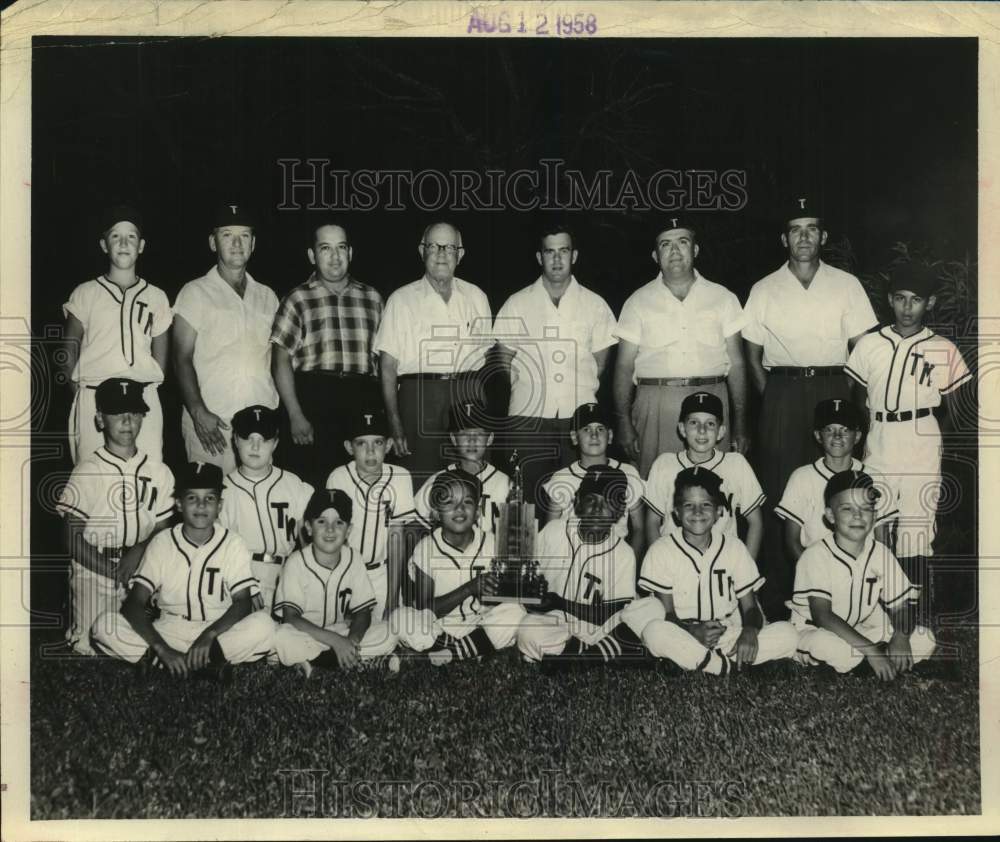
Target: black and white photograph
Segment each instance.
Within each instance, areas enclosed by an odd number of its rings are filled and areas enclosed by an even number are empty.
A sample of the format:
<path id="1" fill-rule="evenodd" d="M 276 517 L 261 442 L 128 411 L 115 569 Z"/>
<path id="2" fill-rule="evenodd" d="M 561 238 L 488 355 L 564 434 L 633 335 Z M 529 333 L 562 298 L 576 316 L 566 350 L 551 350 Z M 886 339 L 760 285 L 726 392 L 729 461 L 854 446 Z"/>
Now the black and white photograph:
<path id="1" fill-rule="evenodd" d="M 2 295 L 5 702 L 22 704 L 16 724 L 5 722 L 4 804 L 19 752 L 16 838 L 147 838 L 131 820 L 197 819 L 180 832 L 213 837 L 411 838 L 428 819 L 437 833 L 556 836 L 787 833 L 793 818 L 797 834 L 831 833 L 830 819 L 936 819 L 935 833 L 981 832 L 995 805 L 987 700 L 997 571 L 990 469 L 993 326 L 989 281 L 995 146 L 996 91 L 982 83 L 997 50 L 976 33 L 999 20 L 988 4 L 956 3 L 954 19 L 930 4 L 693 4 L 24 3 L 4 9 L 4 273 Z M 314 819 L 310 825 L 200 824 L 215 819 Z M 841 831 L 928 832 L 929 825 L 875 823 Z"/>

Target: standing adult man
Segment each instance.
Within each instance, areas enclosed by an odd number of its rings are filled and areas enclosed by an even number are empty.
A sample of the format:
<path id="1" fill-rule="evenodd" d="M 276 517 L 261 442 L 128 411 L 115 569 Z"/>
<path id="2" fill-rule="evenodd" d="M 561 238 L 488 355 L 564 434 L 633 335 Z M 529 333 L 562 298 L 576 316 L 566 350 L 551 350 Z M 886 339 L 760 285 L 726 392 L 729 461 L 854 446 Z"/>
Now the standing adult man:
<path id="1" fill-rule="evenodd" d="M 614 343 L 615 316 L 604 299 L 578 283 L 572 272 L 578 256 L 570 229 L 561 223 L 542 230 L 535 257 L 543 273 L 533 284 L 512 295 L 498 312 L 493 335 L 499 344 L 503 363 L 510 373 L 511 387 L 506 443 L 520 452 L 525 487 L 530 500 L 537 496 L 536 486 L 542 476 L 570 464 L 576 458 L 569 435 L 576 407 L 596 402 L 599 381 Z"/>
<path id="2" fill-rule="evenodd" d="M 397 290 L 389 297 L 374 346 L 379 353 L 382 391 L 397 456 L 411 456 L 407 464 L 416 481 L 424 479 L 444 465 L 443 447 L 448 443 L 448 416 L 451 403 L 483 403 L 482 385 L 476 375 L 492 342 L 491 312 L 487 296 L 480 288 L 455 276 L 455 271 L 464 254 L 461 234 L 452 224 L 437 222 L 426 227 L 417 250 L 424 264 L 424 277 Z"/>
<path id="3" fill-rule="evenodd" d="M 283 464 L 315 487 L 321 487 L 330 471 L 347 460 L 343 443 L 349 436 L 344 424 L 358 406 L 375 406 L 378 399 L 377 368 L 373 347 L 374 337 L 382 318 L 383 298 L 375 289 L 354 279 L 349 270 L 354 255 L 346 229 L 340 224 L 325 221 L 313 229 L 312 243 L 306 253 L 315 270 L 306 282 L 294 288 L 281 303 L 271 330 L 273 377 L 287 414 Z"/>
<path id="4" fill-rule="evenodd" d="M 715 394 L 723 403 L 726 427 L 732 430 L 731 444 L 741 453 L 747 451 L 746 418 L 746 371 L 739 334 L 744 318 L 738 299 L 729 289 L 703 278 L 693 265 L 699 251 L 694 226 L 681 218 L 672 218 L 656 235 L 652 257 L 661 270 L 659 276 L 633 293 L 624 305 L 615 334 L 620 340 L 614 382 L 615 405 L 619 421 L 619 442 L 628 457 L 637 460 L 644 479 L 657 455 L 681 449 L 677 428 L 683 398 L 700 390 Z M 637 384 L 634 405 L 632 401 L 633 384 Z"/>
<path id="5" fill-rule="evenodd" d="M 217 464 L 227 474 L 236 468 L 229 429 L 231 418 L 239 409 L 256 403 L 275 409 L 279 399 L 270 372 L 270 331 L 279 300 L 270 288 L 255 281 L 246 269 L 255 246 L 253 220 L 242 205 L 226 204 L 217 209 L 208 245 L 218 260 L 205 276 L 185 284 L 175 301 L 173 330 L 175 361 L 184 406 L 181 429 L 189 461 Z"/>

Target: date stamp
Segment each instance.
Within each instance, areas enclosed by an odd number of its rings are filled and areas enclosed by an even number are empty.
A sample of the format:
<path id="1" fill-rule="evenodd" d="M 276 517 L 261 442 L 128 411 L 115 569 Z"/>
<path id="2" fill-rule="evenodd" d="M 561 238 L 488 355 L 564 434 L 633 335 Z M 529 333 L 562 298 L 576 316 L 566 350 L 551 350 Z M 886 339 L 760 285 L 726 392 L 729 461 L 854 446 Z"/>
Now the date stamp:
<path id="1" fill-rule="evenodd" d="M 579 11 L 574 13 L 562 12 L 554 14 L 540 13 L 535 14 L 512 10 L 492 11 L 477 8 L 472 11 L 467 28 L 467 34 L 503 35 L 530 35 L 562 38 L 569 37 L 586 37 L 596 35 L 598 31 L 598 22 L 596 14 Z"/>

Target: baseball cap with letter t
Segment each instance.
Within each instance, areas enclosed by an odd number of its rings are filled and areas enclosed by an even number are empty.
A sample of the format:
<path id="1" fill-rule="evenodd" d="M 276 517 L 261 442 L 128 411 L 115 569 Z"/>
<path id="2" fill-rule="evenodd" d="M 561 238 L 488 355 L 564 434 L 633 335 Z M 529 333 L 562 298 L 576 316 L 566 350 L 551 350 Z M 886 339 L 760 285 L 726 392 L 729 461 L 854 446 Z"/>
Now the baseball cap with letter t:
<path id="1" fill-rule="evenodd" d="M 572 428 L 575 432 L 593 423 L 599 423 L 610 429 L 612 428 L 611 420 L 607 412 L 597 403 L 587 403 L 578 407 L 573 414 Z"/>
<path id="2" fill-rule="evenodd" d="M 115 415 L 130 412 L 146 414 L 150 409 L 143 399 L 144 384 L 125 378 L 111 378 L 104 381 L 97 387 L 95 396 L 97 411 L 104 414 Z"/>
<path id="3" fill-rule="evenodd" d="M 866 491 L 870 500 L 876 500 L 881 497 L 881 493 L 875 486 L 872 477 L 863 471 L 848 470 L 834 474 L 828 481 L 824 490 L 824 502 L 827 507 L 836 496 L 844 491 L 857 489 Z"/>
<path id="4" fill-rule="evenodd" d="M 888 290 L 890 294 L 896 292 L 907 291 L 925 299 L 933 296 L 938 285 L 937 272 L 930 266 L 914 262 L 909 262 L 898 265 L 891 271 Z"/>
<path id="5" fill-rule="evenodd" d="M 715 416 L 721 424 L 723 420 L 723 405 L 721 400 L 717 395 L 703 391 L 690 394 L 682 401 L 679 418 L 683 422 L 691 413 L 700 412 L 709 413 Z"/>
<path id="6" fill-rule="evenodd" d="M 618 517 L 626 510 L 628 493 L 628 481 L 626 475 L 618 468 L 607 465 L 593 465 L 588 468 L 581 481 L 576 494 L 576 499 L 580 500 L 588 494 L 597 494 L 605 499 Z"/>
<path id="7" fill-rule="evenodd" d="M 840 424 L 849 429 L 863 431 L 865 423 L 865 417 L 861 410 L 853 401 L 845 399 L 829 399 L 818 402 L 815 408 L 813 429 L 820 430 L 830 424 Z"/>
<path id="8" fill-rule="evenodd" d="M 247 438 L 254 433 L 258 433 L 268 440 L 275 438 L 279 431 L 279 415 L 277 410 L 261 405 L 253 405 L 239 410 L 232 418 L 233 433 L 240 438 Z"/>
<path id="9" fill-rule="evenodd" d="M 221 492 L 223 484 L 223 475 L 220 467 L 211 463 L 197 462 L 191 462 L 184 465 L 176 477 L 175 486 L 175 494 L 193 489 L 213 489 Z"/>
<path id="10" fill-rule="evenodd" d="M 349 496 L 343 491 L 339 489 L 322 489 L 314 492 L 310 498 L 305 509 L 303 517 L 305 521 L 313 521 L 328 509 L 333 508 L 343 522 L 350 523 L 353 515 L 353 504 Z"/>
<path id="11" fill-rule="evenodd" d="M 448 431 L 452 433 L 457 433 L 464 430 L 475 429 L 489 430 L 486 420 L 485 408 L 474 402 L 454 403 L 449 410 Z"/>
<path id="12" fill-rule="evenodd" d="M 389 423 L 384 410 L 379 408 L 367 408 L 354 412 L 349 419 L 347 429 L 349 441 L 364 436 L 377 436 L 390 437 Z"/>
<path id="13" fill-rule="evenodd" d="M 782 208 L 781 223 L 785 227 L 794 220 L 800 219 L 815 218 L 822 222 L 824 218 L 823 211 L 818 202 L 807 194 L 803 193 L 785 202 Z"/>
<path id="14" fill-rule="evenodd" d="M 236 204 L 221 204 L 216 207 L 213 217 L 212 229 L 214 230 L 222 227 L 231 226 L 246 226 L 254 229 L 254 221 L 253 217 L 249 211 L 244 205 Z"/>

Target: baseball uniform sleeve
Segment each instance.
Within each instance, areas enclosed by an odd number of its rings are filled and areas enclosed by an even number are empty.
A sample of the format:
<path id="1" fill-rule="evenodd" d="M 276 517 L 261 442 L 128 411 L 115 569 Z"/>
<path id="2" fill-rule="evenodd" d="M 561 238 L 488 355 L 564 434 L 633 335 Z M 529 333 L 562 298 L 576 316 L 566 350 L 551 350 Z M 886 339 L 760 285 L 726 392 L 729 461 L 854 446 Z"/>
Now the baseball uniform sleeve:
<path id="1" fill-rule="evenodd" d="M 431 536 L 426 536 L 416 545 L 408 563 L 408 570 L 410 577 L 415 579 L 415 572 L 418 570 L 433 580 L 433 567 L 431 561 L 431 557 L 433 550 L 433 542 Z"/>
<path id="2" fill-rule="evenodd" d="M 669 467 L 670 460 L 674 460 L 674 454 L 662 454 L 656 458 L 651 468 L 645 484 L 644 497 L 646 504 L 659 516 L 666 517 L 667 513 L 672 507 L 673 488 L 667 488 L 670 484 L 668 474 L 670 474 Z"/>
<path id="3" fill-rule="evenodd" d="M 438 472 L 430 477 L 421 487 L 415 498 L 415 503 L 414 507 L 417 518 L 427 526 L 431 526 L 431 518 L 430 495 L 434 480 L 442 472 Z"/>
<path id="4" fill-rule="evenodd" d="M 240 536 L 233 532 L 229 532 L 226 541 L 226 565 L 223 574 L 223 580 L 231 596 L 249 588 L 253 594 L 259 591 L 257 579 L 252 573 L 250 565 L 251 554 L 246 544 Z"/>
<path id="5" fill-rule="evenodd" d="M 856 344 L 854 348 L 851 352 L 845 366 L 845 373 L 867 389 L 870 374 L 867 361 L 867 353 L 870 343 L 867 337 L 862 337 Z"/>
<path id="6" fill-rule="evenodd" d="M 965 383 L 973 378 L 959 349 L 952 343 L 948 341 L 949 357 L 949 364 L 946 369 L 947 373 L 947 382 L 940 387 L 941 394 L 948 394 L 956 390 Z"/>
<path id="7" fill-rule="evenodd" d="M 90 318 L 91 309 L 93 305 L 92 284 L 89 282 L 79 285 L 73 290 L 68 301 L 63 304 L 63 310 L 64 316 L 72 315 L 83 324 L 84 328 L 87 328 Z"/>
<path id="8" fill-rule="evenodd" d="M 86 521 L 94 509 L 94 496 L 97 491 L 98 478 L 94 468 L 90 465 L 89 470 L 96 475 L 87 478 L 89 461 L 85 460 L 74 468 L 68 480 L 60 492 L 56 505 L 56 510 L 62 515 L 70 514 Z"/>
<path id="9" fill-rule="evenodd" d="M 638 345 L 642 335 L 642 319 L 640 310 L 635 301 L 635 293 L 626 300 L 613 335 L 622 340 Z"/>
<path id="10" fill-rule="evenodd" d="M 742 541 L 732 538 L 727 538 L 727 543 L 733 540 L 733 574 L 735 594 L 738 599 L 749 593 L 755 592 L 763 586 L 765 579 L 760 574 L 757 566 Z"/>
<path id="11" fill-rule="evenodd" d="M 611 562 L 613 567 L 606 581 L 610 582 L 610 590 L 605 592 L 604 601 L 616 601 L 635 598 L 635 572 L 636 562 L 634 553 L 626 541 L 622 538 L 616 547 L 615 552 L 611 554 Z"/>
<path id="12" fill-rule="evenodd" d="M 882 550 L 882 573 L 883 579 L 882 594 L 880 600 L 886 610 L 893 611 L 903 606 L 908 602 L 916 602 L 921 592 L 920 587 L 911 583 L 893 553 L 886 547 L 879 545 Z"/>
<path id="13" fill-rule="evenodd" d="M 739 474 L 739 486 L 738 493 L 742 515 L 747 516 L 763 504 L 766 498 L 758 479 L 755 473 L 746 458 L 738 453 L 731 453 L 726 456 L 735 460 L 740 467 Z"/>
<path id="14" fill-rule="evenodd" d="M 175 480 L 170 468 L 161 463 L 159 467 L 159 475 L 158 486 L 160 493 L 155 512 L 155 518 L 158 523 L 168 519 L 173 515 L 175 501 L 173 496 Z"/>
<path id="15" fill-rule="evenodd" d="M 203 323 L 203 318 L 207 316 L 211 309 L 204 300 L 198 288 L 197 280 L 188 283 L 180 290 L 173 307 L 174 314 L 180 316 L 197 332 L 201 330 Z"/>
<path id="16" fill-rule="evenodd" d="M 742 337 L 748 341 L 760 346 L 764 346 L 764 332 L 763 325 L 766 297 L 766 291 L 759 282 L 752 287 L 744 309 L 744 317 L 745 321 L 742 331 Z"/>
<path id="17" fill-rule="evenodd" d="M 774 511 L 780 518 L 793 521 L 801 526 L 805 523 L 808 507 L 804 498 L 804 471 L 812 470 L 812 466 L 805 466 L 792 472 L 786 485 L 781 498 Z"/>
<path id="18" fill-rule="evenodd" d="M 346 469 L 344 466 L 337 466 L 329 475 L 325 484 L 325 489 L 339 489 L 343 491 L 353 498 L 353 491 L 351 488 L 351 481 Z"/>
<path id="19" fill-rule="evenodd" d="M 844 317 L 844 329 L 847 337 L 853 337 L 864 333 L 879 324 L 867 294 L 859 281 L 853 276 L 847 274 L 848 290 L 848 307 Z"/>
<path id="20" fill-rule="evenodd" d="M 392 480 L 393 486 L 392 520 L 412 519 L 415 509 L 412 475 L 406 469 L 399 466 L 393 466 L 394 475 Z"/>
<path id="21" fill-rule="evenodd" d="M 596 353 L 618 343 L 615 333 L 618 323 L 613 313 L 606 301 L 601 297 L 595 295 L 595 313 L 594 328 L 592 336 L 592 351 Z"/>
<path id="22" fill-rule="evenodd" d="M 346 615 L 349 616 L 374 607 L 376 603 L 376 597 L 366 570 L 358 555 L 355 552 L 352 556 L 352 562 L 346 578 L 350 581 L 351 595 L 347 606 Z"/>
<path id="23" fill-rule="evenodd" d="M 804 551 L 796 564 L 792 604 L 808 610 L 810 597 L 817 597 L 833 601 L 829 569 L 828 551 L 822 541 L 809 547 Z"/>
<path id="24" fill-rule="evenodd" d="M 303 327 L 300 312 L 294 297 L 289 294 L 280 304 L 273 321 L 270 338 L 271 342 L 286 350 L 290 355 L 294 355 L 301 348 L 303 335 Z"/>
<path id="25" fill-rule="evenodd" d="M 169 563 L 174 558 L 173 549 L 173 530 L 164 530 L 156 535 L 149 543 L 146 548 L 139 564 L 129 581 L 129 588 L 136 584 L 141 584 L 152 593 L 157 592 L 163 580 L 164 565 Z"/>
<path id="26" fill-rule="evenodd" d="M 646 485 L 636 470 L 629 463 L 623 463 L 621 467 L 627 478 L 627 493 L 628 497 L 626 502 L 628 510 L 630 511 L 641 505 L 645 497 L 646 491 Z"/>
<path id="27" fill-rule="evenodd" d="M 673 589 L 673 578 L 670 566 L 670 538 L 661 538 L 654 542 L 649 548 L 642 562 L 638 585 L 648 591 L 672 595 Z"/>
<path id="28" fill-rule="evenodd" d="M 720 315 L 719 313 L 723 334 L 726 338 L 740 332 L 747 322 L 747 318 L 741 306 L 737 297 L 732 292 L 728 291 Z"/>
<path id="29" fill-rule="evenodd" d="M 877 526 L 895 519 L 899 514 L 899 488 L 898 483 L 891 482 L 882 474 L 872 470 L 868 465 L 861 465 L 862 469 L 871 476 L 879 495 L 875 505 L 875 525 Z"/>
<path id="30" fill-rule="evenodd" d="M 304 579 L 304 563 L 300 552 L 296 551 L 287 558 L 281 571 L 274 597 L 274 612 L 280 616 L 284 617 L 284 608 L 289 607 L 304 615 L 306 602 Z"/>
<path id="31" fill-rule="evenodd" d="M 169 300 L 164 292 L 158 288 L 154 288 L 156 289 L 154 308 L 154 336 L 159 336 L 167 331 L 172 323 L 173 317 L 173 313 L 169 305 Z"/>

